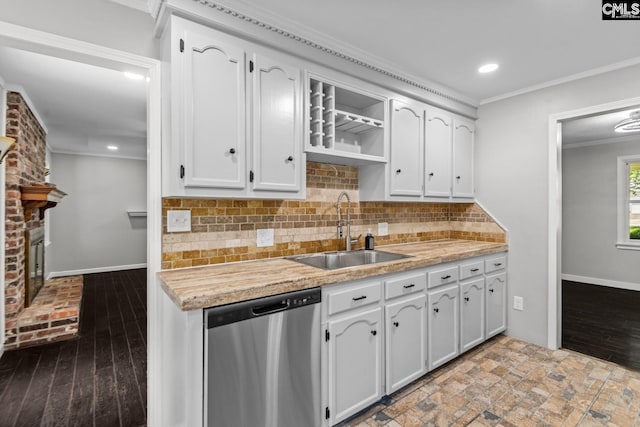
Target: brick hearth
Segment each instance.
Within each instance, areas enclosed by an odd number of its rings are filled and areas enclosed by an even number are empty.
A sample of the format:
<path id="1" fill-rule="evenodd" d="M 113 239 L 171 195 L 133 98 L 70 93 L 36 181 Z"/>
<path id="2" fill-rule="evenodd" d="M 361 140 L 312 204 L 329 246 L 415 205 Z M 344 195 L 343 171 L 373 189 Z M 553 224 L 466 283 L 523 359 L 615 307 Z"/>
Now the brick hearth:
<path id="1" fill-rule="evenodd" d="M 7 336 L 7 343 L 5 347 L 7 350 L 27 347 L 71 339 L 78 336 L 80 307 L 82 296 L 83 276 L 70 276 L 48 280 L 33 301 L 32 305 L 22 311 L 7 327 L 7 332 L 12 335 Z"/>

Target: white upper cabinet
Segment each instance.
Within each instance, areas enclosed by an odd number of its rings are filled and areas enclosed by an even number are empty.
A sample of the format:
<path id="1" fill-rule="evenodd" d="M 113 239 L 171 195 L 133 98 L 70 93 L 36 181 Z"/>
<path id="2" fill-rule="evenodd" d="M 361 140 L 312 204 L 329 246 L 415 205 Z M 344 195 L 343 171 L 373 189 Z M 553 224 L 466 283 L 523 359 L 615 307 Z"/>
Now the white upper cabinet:
<path id="1" fill-rule="evenodd" d="M 173 16 L 171 20 L 170 42 L 165 39 L 165 52 L 171 60 L 169 78 L 170 96 L 164 101 L 171 111 L 170 126 L 165 127 L 165 146 L 163 150 L 163 196 L 290 198 L 304 198 L 304 159 L 302 151 L 303 122 L 302 113 L 301 69 L 288 65 L 284 55 L 275 53 L 207 27 Z"/>
<path id="2" fill-rule="evenodd" d="M 254 54 L 252 69 L 253 82 L 253 142 L 254 146 L 253 167 L 255 174 L 253 190 L 299 191 L 301 186 L 300 169 L 305 167 L 301 162 L 302 132 L 302 119 L 300 93 L 300 70 L 294 67 L 286 66 L 263 55 Z"/>
<path id="3" fill-rule="evenodd" d="M 246 176 L 245 169 L 246 150 L 245 127 L 245 56 L 244 49 L 228 44 L 216 42 L 209 35 L 185 31 L 182 40 L 184 74 L 177 83 L 182 87 L 183 101 L 181 136 L 183 143 L 183 155 L 182 172 L 185 186 L 192 187 L 234 188 L 241 189 L 245 187 Z"/>
<path id="4" fill-rule="evenodd" d="M 455 118 L 453 124 L 453 198 L 474 198 L 473 163 L 473 153 L 475 128 L 473 122 L 467 120 Z"/>
<path id="5" fill-rule="evenodd" d="M 442 110 L 431 108 L 427 108 L 426 112 L 425 161 L 425 190 L 424 195 L 430 197 L 449 197 L 451 194 L 451 162 L 452 152 L 451 148 L 453 120 L 451 115 Z"/>
<path id="6" fill-rule="evenodd" d="M 390 195 L 405 196 L 422 196 L 422 156 L 424 144 L 424 110 L 420 106 L 407 104 L 391 100 L 391 155 L 389 172 L 390 176 Z"/>

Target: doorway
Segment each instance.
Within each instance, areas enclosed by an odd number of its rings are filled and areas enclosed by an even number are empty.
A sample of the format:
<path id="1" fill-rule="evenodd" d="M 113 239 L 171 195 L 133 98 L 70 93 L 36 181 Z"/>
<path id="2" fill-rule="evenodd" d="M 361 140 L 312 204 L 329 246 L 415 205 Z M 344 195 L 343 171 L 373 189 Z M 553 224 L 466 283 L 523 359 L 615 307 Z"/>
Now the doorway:
<path id="1" fill-rule="evenodd" d="M 562 124 L 571 120 L 601 115 L 607 112 L 613 112 L 631 109 L 640 104 L 640 97 L 590 107 L 558 114 L 551 115 L 549 119 L 549 178 L 548 182 L 549 188 L 548 255 L 548 335 L 548 348 L 557 349 L 562 346 L 562 274 L 563 223 L 562 219 L 563 213 L 563 178 L 562 174 L 563 158 L 563 151 Z"/>
<path id="2" fill-rule="evenodd" d="M 146 261 L 147 269 L 144 292 L 148 303 L 147 328 L 148 332 L 148 356 L 147 371 L 153 371 L 155 366 L 158 329 L 159 325 L 156 316 L 156 296 L 155 275 L 160 268 L 161 236 L 160 145 L 160 63 L 156 60 L 65 38 L 14 26 L 9 26 L 0 30 L 0 45 L 11 47 L 18 47 L 25 50 L 42 53 L 56 57 L 99 66 L 120 71 L 135 71 L 149 78 L 146 99 L 147 116 L 146 127 L 147 135 L 145 148 L 148 155 L 146 162 L 146 195 L 147 225 Z M 154 384 L 158 375 L 149 375 L 148 388 L 151 392 L 149 393 L 148 422 L 152 424 L 157 410 L 154 405 L 159 388 Z M 0 197 L 4 202 L 4 189 Z M 1 320 L 4 330 L 4 315 Z M 0 347 L 0 353 L 4 350 Z"/>

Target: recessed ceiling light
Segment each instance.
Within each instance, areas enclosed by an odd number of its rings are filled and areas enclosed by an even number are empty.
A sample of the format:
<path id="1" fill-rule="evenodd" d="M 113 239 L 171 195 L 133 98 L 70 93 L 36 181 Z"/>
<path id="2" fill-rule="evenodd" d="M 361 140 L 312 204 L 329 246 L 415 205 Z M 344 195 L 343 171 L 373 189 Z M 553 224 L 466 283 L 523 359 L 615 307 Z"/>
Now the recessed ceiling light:
<path id="1" fill-rule="evenodd" d="M 499 67 L 499 65 L 495 63 L 487 63 L 489 64 L 485 64 L 478 68 L 478 72 L 481 73 L 489 73 L 494 71 L 498 69 Z"/>
<path id="2" fill-rule="evenodd" d="M 109 150 L 114 151 L 118 150 L 118 146 L 114 145 L 108 145 L 107 148 Z"/>
<path id="3" fill-rule="evenodd" d="M 129 72 L 124 72 L 123 74 L 128 78 L 134 80 L 143 80 L 144 78 L 144 76 L 140 74 Z"/>

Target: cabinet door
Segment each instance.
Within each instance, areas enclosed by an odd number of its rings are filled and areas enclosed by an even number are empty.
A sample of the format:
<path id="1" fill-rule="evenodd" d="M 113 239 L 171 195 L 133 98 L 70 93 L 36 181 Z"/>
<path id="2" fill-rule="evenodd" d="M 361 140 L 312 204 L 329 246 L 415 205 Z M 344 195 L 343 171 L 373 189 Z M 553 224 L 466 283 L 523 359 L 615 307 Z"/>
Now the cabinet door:
<path id="1" fill-rule="evenodd" d="M 188 187 L 200 187 L 242 189 L 246 183 L 245 164 L 246 160 L 245 117 L 245 50 L 230 43 L 217 41 L 215 32 L 203 28 L 200 32 L 184 32 L 184 51 L 181 56 L 183 63 L 181 84 L 182 99 L 177 101 L 181 104 L 181 129 L 183 147 L 184 185 Z"/>
<path id="2" fill-rule="evenodd" d="M 382 308 L 377 308 L 338 320 L 329 322 L 329 399 L 330 425 L 335 424 L 378 400 L 383 395 L 382 382 Z"/>
<path id="3" fill-rule="evenodd" d="M 426 372 L 425 342 L 426 338 L 426 320 L 425 315 L 426 309 L 425 305 L 426 299 L 425 295 L 418 296 L 386 306 L 386 393 L 390 394 L 422 375 Z"/>
<path id="4" fill-rule="evenodd" d="M 452 145 L 452 131 L 453 121 L 452 117 L 441 110 L 429 108 L 426 115 L 425 156 L 425 196 L 438 197 L 449 197 L 451 194 L 451 171 L 452 163 L 451 159 Z"/>
<path id="5" fill-rule="evenodd" d="M 506 275 L 505 272 L 486 276 L 486 335 L 487 339 L 505 330 L 506 328 Z"/>
<path id="6" fill-rule="evenodd" d="M 392 100 L 391 107 L 391 132 L 390 187 L 390 195 L 417 196 L 422 195 L 422 155 L 424 136 L 424 128 L 423 123 L 424 112 L 422 108 L 405 104 Z"/>
<path id="7" fill-rule="evenodd" d="M 458 333 L 459 329 L 458 322 L 458 284 L 440 290 L 429 292 L 427 308 L 428 312 L 428 352 L 429 370 L 433 369 L 445 363 L 458 355 Z"/>
<path id="8" fill-rule="evenodd" d="M 254 55 L 252 69 L 252 120 L 253 124 L 252 135 L 254 155 L 253 154 L 254 190 L 299 191 L 301 186 L 301 171 L 304 166 L 302 162 L 302 134 L 301 83 L 300 70 L 273 60 L 263 55 Z"/>
<path id="9" fill-rule="evenodd" d="M 453 126 L 453 197 L 463 197 L 470 198 L 474 197 L 473 173 L 473 155 L 474 133 L 474 126 L 471 122 L 458 119 L 454 119 Z"/>
<path id="10" fill-rule="evenodd" d="M 485 340 L 485 301 L 484 278 L 481 277 L 460 285 L 460 352 L 462 353 L 481 343 Z"/>

